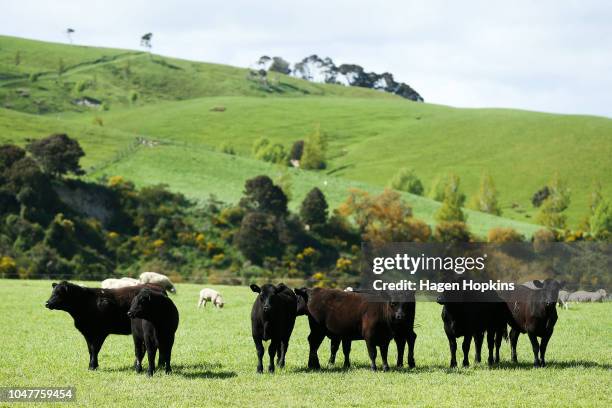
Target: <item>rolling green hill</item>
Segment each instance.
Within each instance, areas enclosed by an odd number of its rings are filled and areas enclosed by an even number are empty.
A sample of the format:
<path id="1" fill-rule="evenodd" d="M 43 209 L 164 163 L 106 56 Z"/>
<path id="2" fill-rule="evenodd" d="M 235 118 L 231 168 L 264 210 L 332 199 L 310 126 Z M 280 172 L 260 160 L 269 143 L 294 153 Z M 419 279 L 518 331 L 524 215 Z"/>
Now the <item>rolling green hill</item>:
<path id="1" fill-rule="evenodd" d="M 251 77 L 246 69 L 167 58 L 142 52 L 53 44 L 0 36 L 0 103 L 0 142 L 22 142 L 28 137 L 39 137 L 55 132 L 66 132 L 80 140 L 87 154 L 84 163 L 90 170 L 89 178 L 120 174 L 141 184 L 164 182 L 192 197 L 201 198 L 213 193 L 225 200 L 234 201 L 239 197 L 245 179 L 265 172 L 276 176 L 281 170 L 250 157 L 252 142 L 261 136 L 288 146 L 320 127 L 328 138 L 330 147 L 328 169 L 319 173 L 290 170 L 294 187 L 294 207 L 308 189 L 316 185 L 324 189 L 333 205 L 341 201 L 351 186 L 380 192 L 399 167 L 413 167 L 428 189 L 436 178 L 451 171 L 461 176 L 463 189 L 469 196 L 476 191 L 481 173 L 490 172 L 496 184 L 506 219 L 470 211 L 468 221 L 473 231 L 483 233 L 494 225 L 511 225 L 527 235 L 539 227 L 532 224 L 535 211 L 531 206 L 529 197 L 558 171 L 571 188 L 572 198 L 568 214 L 571 226 L 575 226 L 585 213 L 593 181 L 601 181 L 606 196 L 612 196 L 612 120 L 598 117 L 548 114 L 504 109 L 461 109 L 408 101 L 392 95 L 365 89 L 317 84 L 271 73 L 266 82 Z M 438 204 L 428 199 L 406 195 L 419 217 L 431 222 Z M 215 153 L 214 149 L 229 141 L 241 157 Z M 88 96 L 104 104 L 90 109 L 73 102 Z M 135 144 L 136 136 L 160 142 L 151 147 Z M 224 111 L 211 111 L 215 107 L 224 107 Z"/>

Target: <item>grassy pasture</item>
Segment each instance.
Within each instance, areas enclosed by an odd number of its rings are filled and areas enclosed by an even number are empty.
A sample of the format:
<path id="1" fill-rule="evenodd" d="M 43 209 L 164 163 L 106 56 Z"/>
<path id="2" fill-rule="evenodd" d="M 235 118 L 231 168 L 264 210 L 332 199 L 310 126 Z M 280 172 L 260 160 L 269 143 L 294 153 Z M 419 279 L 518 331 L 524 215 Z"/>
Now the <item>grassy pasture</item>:
<path id="1" fill-rule="evenodd" d="M 51 291 L 50 281 L 21 281 L 1 280 L 0 285 L 0 342 L 4 351 L 0 355 L 0 386 L 76 386 L 77 404 L 99 406 L 252 406 L 266 403 L 276 406 L 609 406 L 612 402 L 612 320 L 610 303 L 578 305 L 562 312 L 548 348 L 548 368 L 531 369 L 532 354 L 527 338 L 522 335 L 519 341 L 519 366 L 509 364 L 509 344 L 502 345 L 502 365 L 490 370 L 485 364 L 473 365 L 467 369 L 448 369 L 449 353 L 440 318 L 440 306 L 434 303 L 418 303 L 417 310 L 416 370 L 393 370 L 387 373 L 370 372 L 364 342 L 354 342 L 352 356 L 353 368 L 347 372 L 340 369 L 342 356 L 334 369 L 325 367 L 330 343 L 325 340 L 319 353 L 324 369 L 320 372 L 306 371 L 308 323 L 304 317 L 298 318 L 287 357 L 287 368 L 272 374 L 257 375 L 255 350 L 250 335 L 249 313 L 254 294 L 246 287 L 219 287 L 228 303 L 223 310 L 196 310 L 199 285 L 178 284 L 178 295 L 173 298 L 180 312 L 181 320 L 173 353 L 173 375 L 158 373 L 151 379 L 132 372 L 133 348 L 130 336 L 110 336 L 100 353 L 100 369 L 94 373 L 87 370 L 88 357 L 84 340 L 73 326 L 71 317 L 63 312 L 46 310 L 43 305 Z M 395 361 L 395 350 L 391 346 L 390 361 Z"/>

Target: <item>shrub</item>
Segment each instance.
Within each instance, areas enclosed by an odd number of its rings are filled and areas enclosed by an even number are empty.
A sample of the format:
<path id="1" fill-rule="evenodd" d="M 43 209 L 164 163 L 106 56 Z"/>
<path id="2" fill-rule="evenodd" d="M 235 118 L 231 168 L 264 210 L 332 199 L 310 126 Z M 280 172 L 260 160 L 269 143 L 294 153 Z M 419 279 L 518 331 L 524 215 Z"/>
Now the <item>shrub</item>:
<path id="1" fill-rule="evenodd" d="M 236 154 L 236 152 L 233 146 L 230 142 L 226 142 L 220 145 L 220 151 L 225 154 L 234 155 Z"/>
<path id="2" fill-rule="evenodd" d="M 406 192 L 417 195 L 422 195 L 424 190 L 422 183 L 418 178 L 415 173 L 413 169 L 401 168 L 389 183 L 389 187 L 396 190 Z"/>
<path id="3" fill-rule="evenodd" d="M 302 140 L 298 140 L 293 143 L 290 154 L 290 160 L 300 161 L 302 157 L 304 149 L 304 141 Z"/>
<path id="4" fill-rule="evenodd" d="M 268 144 L 259 148 L 255 156 L 256 159 L 261 160 L 268 162 L 277 164 L 286 163 L 287 159 L 287 153 L 285 149 L 281 144 L 276 143 L 274 144 Z"/>
<path id="5" fill-rule="evenodd" d="M 533 194 L 531 201 L 533 206 L 537 208 L 541 205 L 544 200 L 550 195 L 550 191 L 548 186 L 545 186 L 540 189 Z"/>
<path id="6" fill-rule="evenodd" d="M 487 241 L 490 243 L 499 243 L 520 242 L 524 241 L 524 237 L 512 228 L 499 227 L 490 229 L 487 235 Z"/>
<path id="7" fill-rule="evenodd" d="M 485 173 L 481 178 L 479 190 L 477 194 L 471 199 L 470 208 L 475 210 L 500 216 L 502 214 L 498 201 L 498 193 L 496 189 L 491 176 Z"/>
<path id="8" fill-rule="evenodd" d="M 321 132 L 318 126 L 313 133 L 309 135 L 304 144 L 303 152 L 300 164 L 301 168 L 314 170 L 323 169 L 326 167 L 326 156 L 327 144 L 325 136 Z"/>
<path id="9" fill-rule="evenodd" d="M 569 207 L 570 199 L 569 189 L 564 181 L 556 174 L 551 181 L 549 185 L 549 195 L 542 203 L 536 218 L 537 222 L 545 226 L 553 228 L 566 228 L 566 216 L 563 212 Z"/>
<path id="10" fill-rule="evenodd" d="M 471 238 L 467 225 L 463 222 L 457 221 L 450 221 L 448 222 L 440 222 L 435 228 L 434 234 L 434 238 L 437 242 L 452 243 L 462 243 L 469 242 Z"/>
<path id="11" fill-rule="evenodd" d="M 593 237 L 600 240 L 610 241 L 612 238 L 612 207 L 609 201 L 601 198 L 593 214 L 590 219 L 590 232 Z"/>
<path id="12" fill-rule="evenodd" d="M 262 175 L 253 178 L 246 181 L 245 186 L 245 193 L 243 199 L 241 199 L 241 204 L 244 208 L 256 210 L 263 212 L 271 213 L 277 215 L 285 215 L 287 211 L 287 198 L 280 187 L 276 186 L 268 176 Z"/>

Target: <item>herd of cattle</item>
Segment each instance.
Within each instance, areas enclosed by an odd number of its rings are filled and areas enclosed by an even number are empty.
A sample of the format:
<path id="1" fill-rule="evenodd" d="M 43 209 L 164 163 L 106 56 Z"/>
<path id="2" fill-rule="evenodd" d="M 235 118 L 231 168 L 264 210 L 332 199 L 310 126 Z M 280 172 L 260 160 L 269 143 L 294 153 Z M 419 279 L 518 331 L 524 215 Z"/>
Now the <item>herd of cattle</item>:
<path id="1" fill-rule="evenodd" d="M 252 335 L 257 353 L 257 372 L 263 373 L 264 341 L 268 341 L 269 371 L 273 372 L 276 364 L 283 368 L 296 317 L 306 315 L 310 326 L 308 369 L 319 369 L 318 349 L 326 336 L 331 340 L 330 364 L 334 364 L 341 343 L 344 356 L 344 367 L 349 367 L 352 340 L 365 340 L 372 370 L 377 370 L 376 360 L 379 349 L 384 372 L 390 368 L 387 359 L 389 345 L 393 339 L 397 347 L 397 367 L 403 366 L 405 348 L 408 344 L 407 365 L 415 368 L 414 349 L 417 336 L 414 329 L 416 303 L 413 292 L 402 293 L 401 297 L 353 289 L 297 288 L 293 290 L 282 284 L 249 285 L 257 295 L 251 313 Z M 145 272 L 138 278 L 105 279 L 101 288 L 89 288 L 64 281 L 52 284 L 52 293 L 45 306 L 50 309 L 66 311 L 72 316 L 75 326 L 86 339 L 89 352 L 89 369 L 98 368 L 98 354 L 108 334 L 133 334 L 136 372 L 141 372 L 144 355 L 148 356 L 148 376 L 155 371 L 155 356 L 159 349 L 158 365 L 170 373 L 172 348 L 180 314 L 167 292 L 176 293 L 175 287 L 166 276 L 153 272 Z M 518 286 L 513 292 L 444 291 L 436 300 L 442 305 L 442 319 L 451 354 L 450 367 L 456 367 L 457 338 L 462 337 L 463 366 L 469 366 L 469 351 L 473 338 L 475 345 L 475 360 L 480 363 L 482 345 L 486 334 L 488 349 L 488 365 L 499 363 L 499 350 L 503 339 L 509 337 L 512 362 L 517 362 L 516 347 L 520 333 L 527 333 L 532 345 L 535 366 L 546 366 L 545 353 L 557 319 L 556 304 L 566 307 L 570 301 L 603 301 L 606 297 L 605 291 L 568 293 L 561 290 L 563 283 L 552 279 L 534 280 Z M 222 308 L 225 302 L 219 292 L 207 288 L 200 292 L 198 308 L 210 301 L 216 308 Z"/>

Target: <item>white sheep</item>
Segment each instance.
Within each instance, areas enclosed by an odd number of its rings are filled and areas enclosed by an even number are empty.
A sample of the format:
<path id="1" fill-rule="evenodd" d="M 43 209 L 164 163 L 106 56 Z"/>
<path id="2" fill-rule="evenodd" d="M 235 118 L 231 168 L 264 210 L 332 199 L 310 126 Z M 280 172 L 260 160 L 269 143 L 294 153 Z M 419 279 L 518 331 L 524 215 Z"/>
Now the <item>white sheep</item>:
<path id="1" fill-rule="evenodd" d="M 156 272 L 143 272 L 140 276 L 140 283 L 145 284 L 153 284 L 159 286 L 172 293 L 176 293 L 176 289 L 168 277 L 164 275 L 160 274 Z"/>
<path id="2" fill-rule="evenodd" d="M 215 307 L 223 308 L 224 304 L 224 300 L 220 293 L 215 290 L 209 288 L 205 288 L 200 291 L 200 295 L 198 305 L 199 309 L 202 305 L 206 306 L 207 301 L 211 301 Z"/>
<path id="3" fill-rule="evenodd" d="M 345 288 L 344 291 L 345 292 L 352 292 L 355 290 L 351 287 L 349 286 Z"/>
<path id="4" fill-rule="evenodd" d="M 124 277 L 125 278 L 118 279 L 114 278 L 110 278 L 106 279 L 101 282 L 101 287 L 104 289 L 115 289 L 132 286 L 139 285 L 140 281 L 136 280 L 136 279 Z"/>

